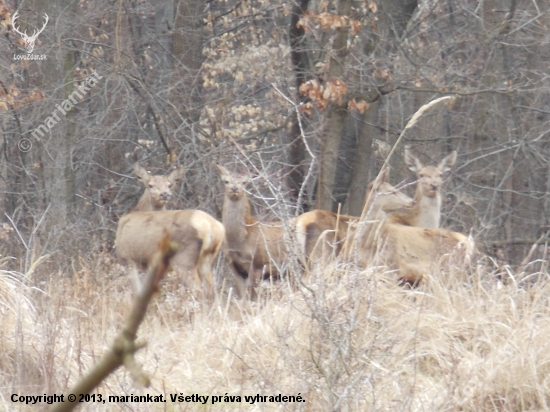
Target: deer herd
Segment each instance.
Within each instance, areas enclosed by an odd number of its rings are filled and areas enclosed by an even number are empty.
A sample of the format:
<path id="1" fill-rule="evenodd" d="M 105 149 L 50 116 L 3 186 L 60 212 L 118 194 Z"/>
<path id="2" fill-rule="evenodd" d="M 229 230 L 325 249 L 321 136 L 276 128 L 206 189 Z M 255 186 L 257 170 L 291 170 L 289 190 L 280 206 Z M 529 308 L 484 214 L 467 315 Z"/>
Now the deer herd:
<path id="1" fill-rule="evenodd" d="M 437 166 L 425 166 L 406 148 L 405 164 L 417 177 L 416 195 L 412 199 L 387 182 L 389 169 L 385 167 L 367 189 L 362 217 L 355 217 L 324 210 L 312 210 L 286 222 L 262 222 L 252 214 L 247 192 L 248 178 L 231 173 L 222 166 L 216 165 L 225 188 L 221 223 L 207 213 L 197 210 L 166 210 L 166 204 L 171 200 L 173 184 L 183 177 L 183 167 L 178 167 L 166 176 L 153 176 L 137 163 L 134 173 L 145 186 L 145 191 L 137 206 L 120 219 L 116 233 L 115 246 L 120 261 L 131 267 L 137 288 L 139 284 L 138 270 L 145 270 L 163 235 L 167 232 L 178 249 L 170 262 L 172 269 L 185 279 L 195 279 L 206 294 L 215 293 L 213 266 L 221 249 L 233 274 L 238 293 L 242 297 L 256 298 L 256 289 L 262 279 L 283 277 L 286 265 L 297 255 L 304 270 L 303 280 L 307 282 L 308 272 L 323 269 L 329 261 L 356 262 L 363 268 L 378 258 L 395 272 L 400 283 L 415 286 L 427 275 L 437 269 L 443 260 L 456 259 L 467 261 L 474 251 L 473 241 L 463 234 L 440 228 L 443 176 L 453 168 L 457 155 L 455 151 L 441 160 Z M 298 248 L 298 253 L 289 253 L 289 247 Z"/>

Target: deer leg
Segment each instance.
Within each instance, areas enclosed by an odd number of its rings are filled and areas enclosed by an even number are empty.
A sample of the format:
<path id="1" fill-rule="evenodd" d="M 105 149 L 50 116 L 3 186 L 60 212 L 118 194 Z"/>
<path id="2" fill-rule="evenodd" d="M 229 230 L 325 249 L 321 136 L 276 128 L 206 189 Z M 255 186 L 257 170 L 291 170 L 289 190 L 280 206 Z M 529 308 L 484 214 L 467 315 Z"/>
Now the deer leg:
<path id="1" fill-rule="evenodd" d="M 210 254 L 204 254 L 200 259 L 198 263 L 198 273 L 204 288 L 204 282 L 206 279 L 207 286 L 206 286 L 209 295 L 217 295 L 217 291 L 214 283 L 212 269 L 212 264 L 213 256 Z"/>
<path id="2" fill-rule="evenodd" d="M 256 288 L 259 284 L 259 282 L 263 276 L 263 267 L 259 268 L 254 268 L 252 264 L 251 270 L 249 271 L 248 286 L 248 293 L 250 300 L 257 300 L 257 293 Z"/>
<path id="3" fill-rule="evenodd" d="M 183 246 L 172 259 L 171 262 L 172 267 L 177 271 L 181 282 L 191 290 L 194 290 L 201 287 L 201 279 L 200 279 L 197 266 L 199 262 L 199 249 L 197 244 L 193 243 Z"/>
<path id="4" fill-rule="evenodd" d="M 132 263 L 130 265 L 130 269 L 132 281 L 132 287 L 133 289 L 135 294 L 139 294 L 141 291 L 142 287 L 142 283 L 140 277 L 138 268 L 136 264 Z"/>

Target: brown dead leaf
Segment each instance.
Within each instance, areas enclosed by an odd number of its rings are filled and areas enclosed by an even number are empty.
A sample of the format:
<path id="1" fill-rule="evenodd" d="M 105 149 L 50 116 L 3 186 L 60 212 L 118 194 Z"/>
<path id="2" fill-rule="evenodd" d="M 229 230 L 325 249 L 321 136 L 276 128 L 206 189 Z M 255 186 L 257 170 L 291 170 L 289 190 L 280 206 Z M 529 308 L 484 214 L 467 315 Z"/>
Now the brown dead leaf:
<path id="1" fill-rule="evenodd" d="M 308 115 L 311 115 L 312 113 L 313 106 L 311 102 L 307 102 L 307 103 L 300 105 L 300 110 Z"/>
<path id="2" fill-rule="evenodd" d="M 0 5 L 0 27 L 1 27 L 3 31 L 8 31 L 11 26 L 12 21 L 11 20 L 11 15 L 6 7 L 2 5 Z"/>
<path id="3" fill-rule="evenodd" d="M 350 23 L 351 28 L 353 33 L 356 35 L 361 31 L 362 25 L 359 21 L 355 20 L 352 20 Z"/>
<path id="4" fill-rule="evenodd" d="M 360 112 L 362 114 L 370 107 L 369 103 L 361 99 L 358 103 L 355 99 L 353 99 L 348 102 L 348 109 L 351 110 L 356 110 Z"/>

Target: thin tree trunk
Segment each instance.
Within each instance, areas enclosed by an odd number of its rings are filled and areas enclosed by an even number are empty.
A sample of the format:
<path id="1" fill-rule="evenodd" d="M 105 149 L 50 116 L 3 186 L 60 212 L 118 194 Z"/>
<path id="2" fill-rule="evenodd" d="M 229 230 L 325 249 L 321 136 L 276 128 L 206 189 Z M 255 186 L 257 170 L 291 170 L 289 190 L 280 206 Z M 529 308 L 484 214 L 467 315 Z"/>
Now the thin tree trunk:
<path id="1" fill-rule="evenodd" d="M 372 103 L 366 112 L 362 116 L 360 123 L 357 146 L 357 154 L 355 159 L 350 187 L 350 191 L 348 213 L 355 216 L 359 216 L 362 212 L 365 193 L 368 184 L 371 179 L 373 152 L 373 145 L 374 137 L 378 134 L 378 130 L 375 126 L 378 122 L 378 113 L 381 102 L 377 101 Z"/>
<path id="2" fill-rule="evenodd" d="M 299 92 L 299 88 L 306 80 L 309 67 L 309 63 L 308 56 L 305 45 L 305 30 L 301 27 L 297 27 L 298 22 L 309 6 L 309 0 L 302 0 L 294 4 L 290 17 L 289 37 L 291 50 L 291 61 L 295 77 L 296 90 L 297 94 L 296 101 L 304 101 Z M 305 148 L 301 131 L 298 119 L 295 113 L 288 138 L 289 152 L 289 163 L 291 167 L 288 180 L 291 197 L 296 200 L 301 187 L 303 183 L 304 175 L 303 165 L 305 158 Z M 303 211 L 304 205 L 298 205 Z"/>
<path id="3" fill-rule="evenodd" d="M 331 104 L 327 109 L 326 118 L 326 130 L 322 137 L 321 146 L 321 152 L 319 160 L 320 171 L 319 169 L 317 208 L 336 211 L 337 203 L 334 194 L 334 188 L 338 183 L 336 177 L 337 163 L 339 160 L 339 151 L 343 136 L 344 126 L 348 111 L 346 107 L 339 106 L 335 104 Z M 330 60 L 330 66 L 328 72 L 328 79 L 331 80 L 342 78 L 344 73 L 344 59 L 348 53 L 347 44 L 349 36 L 349 27 L 341 27 L 337 29 L 333 45 L 333 56 Z M 337 11 L 340 16 L 349 16 L 352 2 L 349 0 L 341 0 L 338 4 L 338 9 Z"/>
<path id="4" fill-rule="evenodd" d="M 179 107 L 183 116 L 191 123 L 198 122 L 202 108 L 202 79 L 200 75 L 200 69 L 204 61 L 203 46 L 205 41 L 204 18 L 205 2 L 189 0 L 175 0 L 174 5 L 174 23 L 171 50 L 174 57 L 174 73 L 172 83 L 174 90 L 172 97 L 173 103 Z"/>

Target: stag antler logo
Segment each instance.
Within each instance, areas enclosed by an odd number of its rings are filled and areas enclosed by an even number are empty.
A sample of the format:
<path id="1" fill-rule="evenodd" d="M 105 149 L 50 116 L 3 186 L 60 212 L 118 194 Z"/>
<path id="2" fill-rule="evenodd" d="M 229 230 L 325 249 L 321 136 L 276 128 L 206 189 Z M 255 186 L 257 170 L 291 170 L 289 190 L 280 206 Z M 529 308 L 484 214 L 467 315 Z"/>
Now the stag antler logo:
<path id="1" fill-rule="evenodd" d="M 44 14 L 45 20 L 43 26 L 40 30 L 35 30 L 31 36 L 28 36 L 26 30 L 22 33 L 16 26 L 16 21 L 18 17 L 18 11 L 12 16 L 12 26 L 15 32 L 16 32 L 21 36 L 25 43 L 25 48 L 27 53 L 30 54 L 32 53 L 34 49 L 35 43 L 39 34 L 44 30 L 48 22 L 49 18 L 47 14 Z"/>

